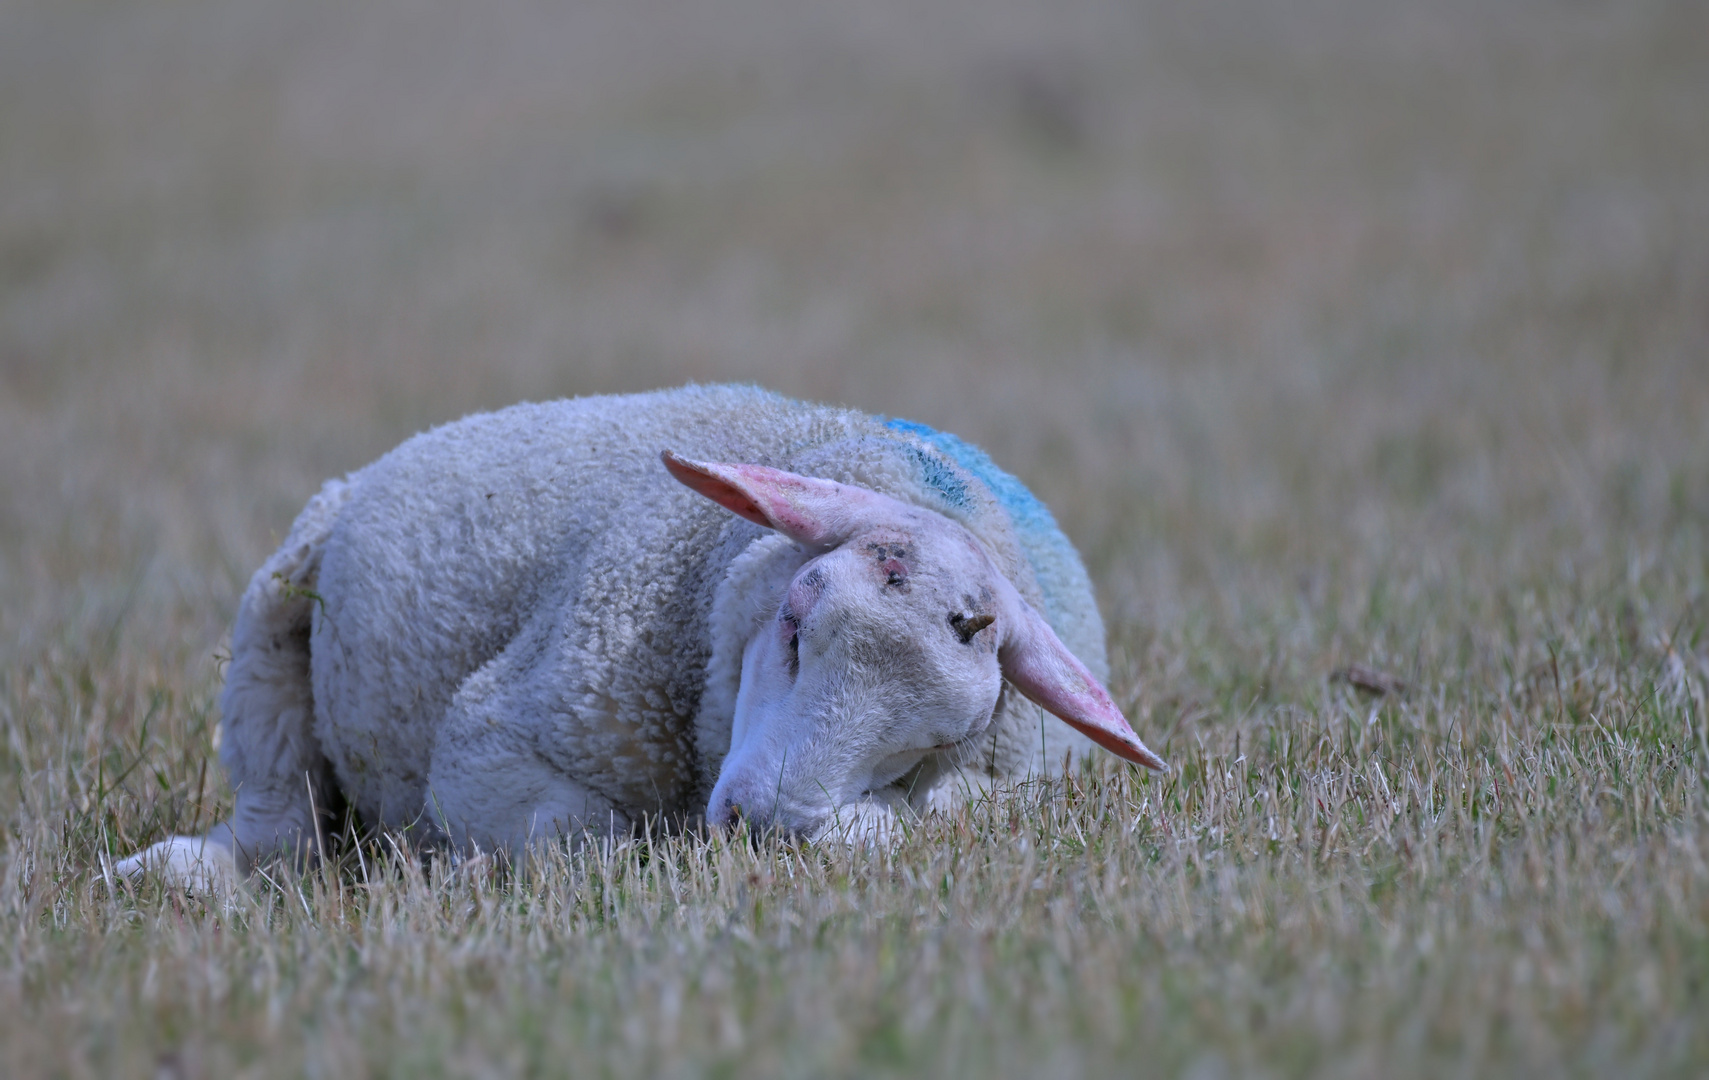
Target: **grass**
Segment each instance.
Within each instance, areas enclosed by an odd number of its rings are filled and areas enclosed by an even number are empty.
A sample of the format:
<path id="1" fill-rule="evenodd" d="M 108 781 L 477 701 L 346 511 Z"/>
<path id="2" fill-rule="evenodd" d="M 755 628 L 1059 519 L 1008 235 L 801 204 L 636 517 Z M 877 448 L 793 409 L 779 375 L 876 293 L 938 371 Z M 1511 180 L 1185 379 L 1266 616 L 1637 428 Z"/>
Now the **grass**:
<path id="1" fill-rule="evenodd" d="M 213 1 L 42 3 L 0 9 L 0 959 L 0 1071 L 12 1076 L 415 1075 L 1700 1075 L 1709 1064 L 1709 278 L 1709 29 L 1699 5 L 1107 5 L 937 2 L 905 17 L 755 0 L 656 18 L 631 6 L 411 5 Z M 643 388 L 694 379 L 745 379 L 957 430 L 1030 482 L 1086 554 L 1109 628 L 1114 695 L 1176 771 L 1151 779 L 1106 760 L 923 824 L 882 853 L 673 839 L 548 859 L 511 878 L 420 860 L 383 837 L 306 878 L 264 881 L 231 909 L 106 881 L 105 859 L 221 818 L 231 798 L 213 758 L 222 639 L 242 585 L 322 478 L 359 466 L 422 425 L 525 397 Z"/>

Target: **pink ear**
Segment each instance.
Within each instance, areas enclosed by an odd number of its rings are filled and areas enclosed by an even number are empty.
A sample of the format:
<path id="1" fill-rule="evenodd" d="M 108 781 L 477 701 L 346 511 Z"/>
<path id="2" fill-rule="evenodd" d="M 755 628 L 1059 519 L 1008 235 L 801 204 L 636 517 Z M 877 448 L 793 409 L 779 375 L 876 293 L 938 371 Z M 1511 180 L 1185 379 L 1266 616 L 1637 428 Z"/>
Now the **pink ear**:
<path id="1" fill-rule="evenodd" d="M 1042 617 L 1016 595 L 998 654 L 1003 676 L 1028 697 L 1091 739 L 1094 743 L 1124 759 L 1164 773 L 1169 769 L 1163 759 L 1144 745 L 1103 686 L 1067 648 Z"/>
<path id="2" fill-rule="evenodd" d="M 806 546 L 832 548 L 858 531 L 890 500 L 864 489 L 757 465 L 700 462 L 685 459 L 667 450 L 660 457 L 670 474 L 691 489 L 748 520 L 773 529 Z"/>

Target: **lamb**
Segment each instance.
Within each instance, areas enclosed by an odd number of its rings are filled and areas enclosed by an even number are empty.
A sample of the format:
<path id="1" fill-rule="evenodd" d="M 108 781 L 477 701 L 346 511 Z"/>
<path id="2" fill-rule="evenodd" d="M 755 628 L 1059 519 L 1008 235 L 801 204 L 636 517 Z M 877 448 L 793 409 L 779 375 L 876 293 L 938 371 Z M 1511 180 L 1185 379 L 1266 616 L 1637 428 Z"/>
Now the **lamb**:
<path id="1" fill-rule="evenodd" d="M 837 832 L 876 836 L 893 820 L 1047 769 L 1096 745 L 1155 771 L 1168 768 L 1135 734 L 1107 693 L 1103 629 L 1083 564 L 1042 503 L 974 446 L 921 425 L 787 399 L 750 386 L 693 386 L 651 393 L 524 404 L 459 420 L 416 436 L 363 469 L 325 484 L 247 586 L 236 618 L 222 699 L 221 762 L 237 795 L 233 817 L 203 837 L 171 837 L 118 865 L 129 876 L 150 867 L 191 886 L 232 885 L 268 857 L 307 862 L 347 809 L 368 827 L 411 831 L 461 852 L 523 853 L 530 845 L 651 829 L 752 827 L 810 841 Z"/>

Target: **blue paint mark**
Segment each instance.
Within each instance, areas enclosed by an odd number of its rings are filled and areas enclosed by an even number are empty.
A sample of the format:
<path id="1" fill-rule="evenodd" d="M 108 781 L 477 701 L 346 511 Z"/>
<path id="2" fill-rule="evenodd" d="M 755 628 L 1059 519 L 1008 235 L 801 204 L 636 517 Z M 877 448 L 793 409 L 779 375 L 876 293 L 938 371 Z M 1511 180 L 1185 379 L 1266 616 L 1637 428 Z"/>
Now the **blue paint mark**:
<path id="1" fill-rule="evenodd" d="M 922 448 L 909 443 L 907 450 L 919 468 L 925 483 L 939 492 L 948 504 L 962 510 L 973 509 L 966 483 L 939 457 L 929 454 Z"/>
<path id="2" fill-rule="evenodd" d="M 984 451 L 952 434 L 941 432 L 919 423 L 897 418 L 885 421 L 888 428 L 915 436 L 942 453 L 986 485 L 1009 514 L 1017 529 L 1025 533 L 1042 534 L 1060 542 L 1065 542 L 1051 512 L 1022 482 L 996 465 Z M 920 458 L 926 482 L 943 493 L 951 503 L 959 508 L 968 508 L 966 486 L 946 468 L 922 454 Z"/>
<path id="3" fill-rule="evenodd" d="M 1076 598 L 1056 595 L 1058 588 L 1074 589 L 1073 582 L 1084 579 L 1077 554 L 1047 507 L 1020 481 L 996 465 L 984 451 L 954 435 L 903 419 L 886 419 L 887 428 L 916 437 L 980 480 L 992 493 L 1010 517 L 1018 543 L 1042 592 L 1047 620 L 1060 629 L 1067 611 L 1077 602 Z M 921 462 L 924 480 L 958 508 L 973 510 L 965 482 L 955 472 L 915 447 L 910 447 L 916 460 Z"/>

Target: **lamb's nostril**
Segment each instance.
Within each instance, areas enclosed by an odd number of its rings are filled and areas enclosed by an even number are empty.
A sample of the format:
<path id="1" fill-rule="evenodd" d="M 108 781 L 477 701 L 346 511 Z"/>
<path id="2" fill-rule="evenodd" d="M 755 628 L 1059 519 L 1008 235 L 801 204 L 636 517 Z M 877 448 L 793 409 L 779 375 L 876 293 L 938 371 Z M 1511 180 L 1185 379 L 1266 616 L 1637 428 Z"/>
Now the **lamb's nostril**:
<path id="1" fill-rule="evenodd" d="M 743 819 L 743 810 L 740 804 L 731 800 L 722 800 L 712 815 L 711 822 L 717 828 L 728 830 L 733 830 L 740 826 Z"/>

